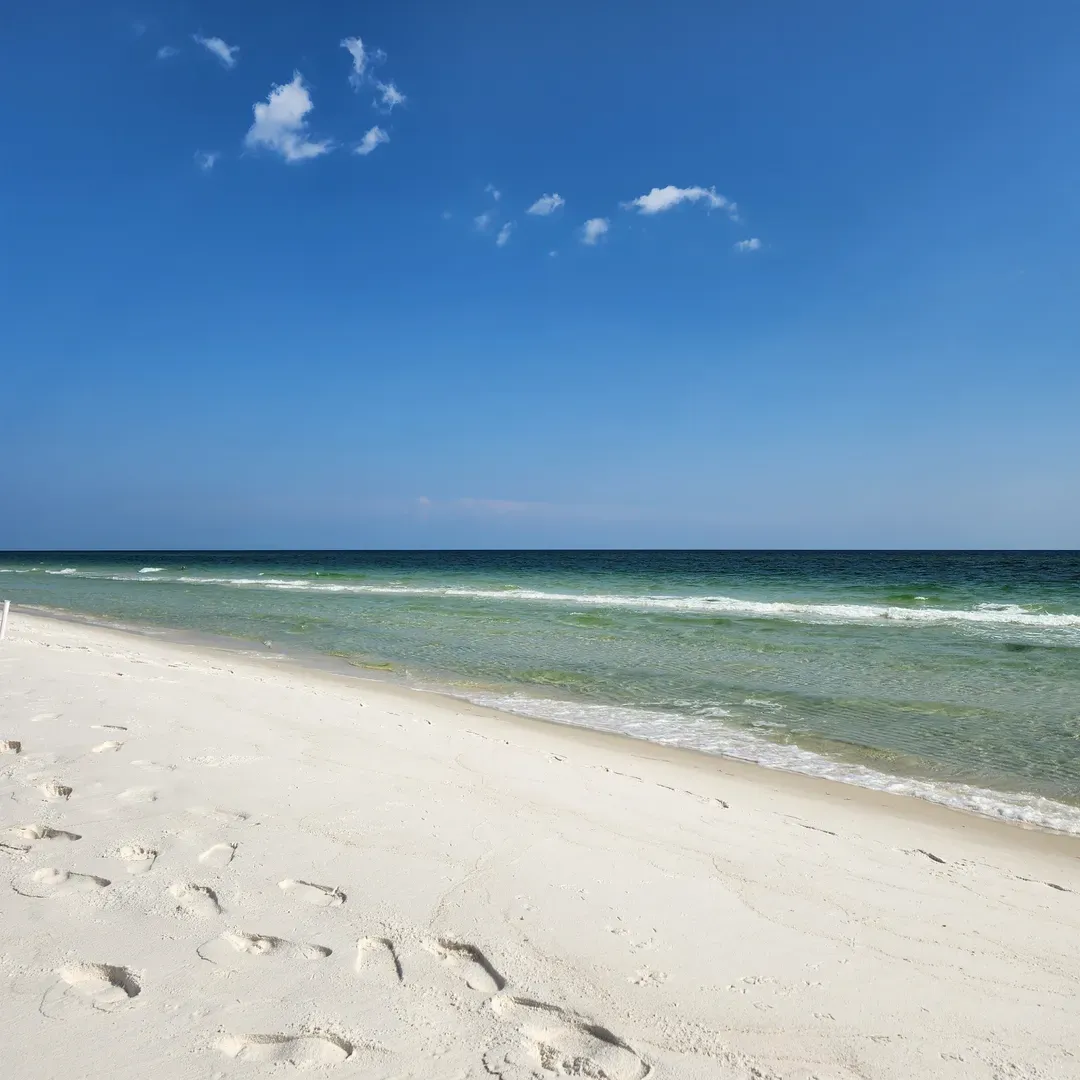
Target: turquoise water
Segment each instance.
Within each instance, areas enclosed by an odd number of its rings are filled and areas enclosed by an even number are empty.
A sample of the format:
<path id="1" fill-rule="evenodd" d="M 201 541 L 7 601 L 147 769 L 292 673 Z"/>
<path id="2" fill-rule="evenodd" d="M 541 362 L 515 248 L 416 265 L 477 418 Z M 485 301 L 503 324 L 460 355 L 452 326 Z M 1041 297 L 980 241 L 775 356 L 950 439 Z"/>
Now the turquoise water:
<path id="1" fill-rule="evenodd" d="M 131 553 L 0 554 L 0 598 L 123 622 L 223 634 L 276 651 L 332 654 L 362 670 L 445 690 L 484 704 L 908 794 L 1080 834 L 1080 553 L 651 552 L 159 552 Z"/>

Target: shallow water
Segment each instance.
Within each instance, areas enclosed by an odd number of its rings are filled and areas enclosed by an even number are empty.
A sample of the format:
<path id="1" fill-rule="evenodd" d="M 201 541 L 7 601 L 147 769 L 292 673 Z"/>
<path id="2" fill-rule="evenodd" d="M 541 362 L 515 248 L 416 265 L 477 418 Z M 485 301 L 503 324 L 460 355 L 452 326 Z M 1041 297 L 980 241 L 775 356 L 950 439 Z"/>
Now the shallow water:
<path id="1" fill-rule="evenodd" d="M 359 666 L 407 674 L 412 681 L 514 711 L 749 759 L 768 765 L 911 794 L 1080 834 L 1080 553 L 651 552 L 181 552 L 0 554 L 0 597 L 115 620 L 230 635 L 282 649 L 333 654 Z"/>

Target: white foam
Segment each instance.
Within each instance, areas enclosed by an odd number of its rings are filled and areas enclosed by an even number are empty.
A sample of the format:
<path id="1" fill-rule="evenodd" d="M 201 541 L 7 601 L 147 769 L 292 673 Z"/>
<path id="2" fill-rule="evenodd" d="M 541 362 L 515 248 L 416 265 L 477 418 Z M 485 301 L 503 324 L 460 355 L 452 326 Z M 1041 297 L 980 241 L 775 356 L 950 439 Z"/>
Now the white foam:
<path id="1" fill-rule="evenodd" d="M 448 586 L 422 586 L 330 583 L 262 578 L 212 578 L 187 576 L 177 579 L 185 583 L 334 593 L 444 597 L 504 601 L 521 601 L 650 611 L 654 610 L 791 620 L 812 623 L 870 623 L 886 621 L 897 624 L 927 625 L 955 623 L 990 627 L 1013 626 L 1037 629 L 1080 630 L 1080 614 L 1044 612 L 1012 604 L 980 604 L 972 608 L 913 608 L 868 604 L 834 604 L 793 601 L 761 601 L 721 596 L 630 595 L 551 592 L 519 588 L 491 589 Z"/>
<path id="2" fill-rule="evenodd" d="M 768 768 L 807 775 L 879 791 L 914 797 L 993 818 L 1080 836 L 1080 808 L 1031 794 L 999 792 L 958 783 L 939 782 L 895 776 L 861 765 L 835 761 L 789 743 L 776 743 L 745 730 L 720 723 L 708 723 L 665 711 L 532 698 L 522 694 L 473 693 L 456 690 L 453 694 L 482 706 L 573 726 L 619 733 L 663 745 L 677 746 L 750 762 Z"/>
<path id="3" fill-rule="evenodd" d="M 234 586 L 260 586 L 272 588 L 285 588 L 308 589 L 315 591 L 340 591 L 346 587 L 317 585 L 303 579 L 296 579 L 292 580 L 260 577 L 256 578 L 206 578 L 190 576 L 182 576 L 176 579 L 183 583 Z"/>
<path id="4" fill-rule="evenodd" d="M 144 567 L 137 572 L 140 574 L 150 574 L 163 572 L 164 568 L 156 567 Z"/>
<path id="5" fill-rule="evenodd" d="M 65 575 L 70 576 L 78 573 L 77 568 L 66 568 L 58 570 L 46 570 L 45 573 L 53 575 Z"/>

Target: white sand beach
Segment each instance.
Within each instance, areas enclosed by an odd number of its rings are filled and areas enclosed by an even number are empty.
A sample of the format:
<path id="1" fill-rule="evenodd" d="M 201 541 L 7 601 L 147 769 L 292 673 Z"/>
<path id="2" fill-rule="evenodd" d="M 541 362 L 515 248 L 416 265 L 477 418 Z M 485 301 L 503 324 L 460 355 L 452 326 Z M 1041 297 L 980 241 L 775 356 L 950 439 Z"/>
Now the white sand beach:
<path id="1" fill-rule="evenodd" d="M 743 1080 L 1080 1077 L 1080 841 L 988 821 L 928 804 L 485 711 L 455 700 L 248 655 L 13 612 L 9 639 L 0 645 L 0 915 L 0 1011 L 5 1077 L 188 1080 L 309 1074 L 377 1080 L 729 1078 Z"/>

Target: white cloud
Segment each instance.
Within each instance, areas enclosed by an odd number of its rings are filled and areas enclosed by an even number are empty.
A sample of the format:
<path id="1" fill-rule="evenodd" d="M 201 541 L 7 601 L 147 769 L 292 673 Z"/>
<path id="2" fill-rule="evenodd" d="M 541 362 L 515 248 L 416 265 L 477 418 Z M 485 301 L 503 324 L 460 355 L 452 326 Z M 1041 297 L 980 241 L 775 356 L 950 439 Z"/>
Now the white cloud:
<path id="1" fill-rule="evenodd" d="M 379 90 L 381 103 L 389 113 L 395 106 L 404 104 L 406 101 L 406 96 L 398 90 L 393 81 L 388 83 L 376 82 L 376 88 Z"/>
<path id="2" fill-rule="evenodd" d="M 360 144 L 355 147 L 354 152 L 360 155 L 366 156 L 376 149 L 379 145 L 391 141 L 389 136 L 381 127 L 374 126 L 365 133 Z"/>
<path id="3" fill-rule="evenodd" d="M 604 218 L 594 218 L 586 221 L 582 227 L 581 243 L 592 246 L 596 245 L 600 239 L 610 230 L 610 223 L 608 219 Z"/>
<path id="4" fill-rule="evenodd" d="M 353 63 L 353 70 L 349 76 L 349 81 L 353 88 L 358 91 L 363 81 L 367 63 L 367 55 L 362 40 L 358 37 L 352 37 L 341 40 L 340 45 L 348 51 L 352 57 Z"/>
<path id="5" fill-rule="evenodd" d="M 526 211 L 529 215 L 548 216 L 561 207 L 565 205 L 565 201 L 559 194 L 544 194 L 531 205 Z"/>
<path id="6" fill-rule="evenodd" d="M 501 191 L 494 186 L 493 184 L 489 183 L 484 190 L 487 193 L 491 195 L 494 201 L 499 201 L 501 198 Z"/>
<path id="7" fill-rule="evenodd" d="M 158 49 L 156 55 L 159 60 L 167 59 L 177 55 L 179 53 L 179 49 L 171 45 L 164 45 Z"/>
<path id="8" fill-rule="evenodd" d="M 474 219 L 474 226 L 480 231 L 486 231 L 491 224 L 493 219 L 493 213 L 489 211 L 477 215 Z"/>
<path id="9" fill-rule="evenodd" d="M 733 245 L 735 250 L 741 252 L 747 252 L 756 251 L 761 248 L 761 243 L 760 239 L 755 237 L 738 241 Z"/>
<path id="10" fill-rule="evenodd" d="M 704 201 L 709 209 L 726 209 L 734 220 L 737 216 L 736 205 L 725 197 L 717 193 L 714 188 L 704 188 L 700 186 L 681 188 L 669 185 L 663 188 L 653 188 L 649 193 L 624 204 L 625 208 L 637 208 L 639 213 L 649 215 L 666 211 L 684 202 L 695 202 Z"/>
<path id="11" fill-rule="evenodd" d="M 509 239 L 514 227 L 514 222 L 508 222 L 501 227 L 498 233 L 495 241 L 497 246 L 505 246 Z"/>
<path id="12" fill-rule="evenodd" d="M 221 156 L 219 152 L 206 152 L 200 151 L 195 154 L 195 162 L 202 171 L 207 172 L 211 171 Z"/>
<path id="13" fill-rule="evenodd" d="M 282 155 L 286 161 L 295 162 L 316 157 L 333 149 L 330 141 L 313 141 L 309 139 L 305 117 L 313 108 L 311 98 L 299 72 L 295 72 L 291 83 L 273 86 L 266 102 L 257 102 L 253 108 L 255 119 L 245 138 L 245 144 L 250 148 L 266 147 Z"/>
<path id="14" fill-rule="evenodd" d="M 197 34 L 193 36 L 193 40 L 204 47 L 220 59 L 226 67 L 231 68 L 237 64 L 236 55 L 240 50 L 238 46 L 230 46 L 219 37 L 205 38 Z"/>

